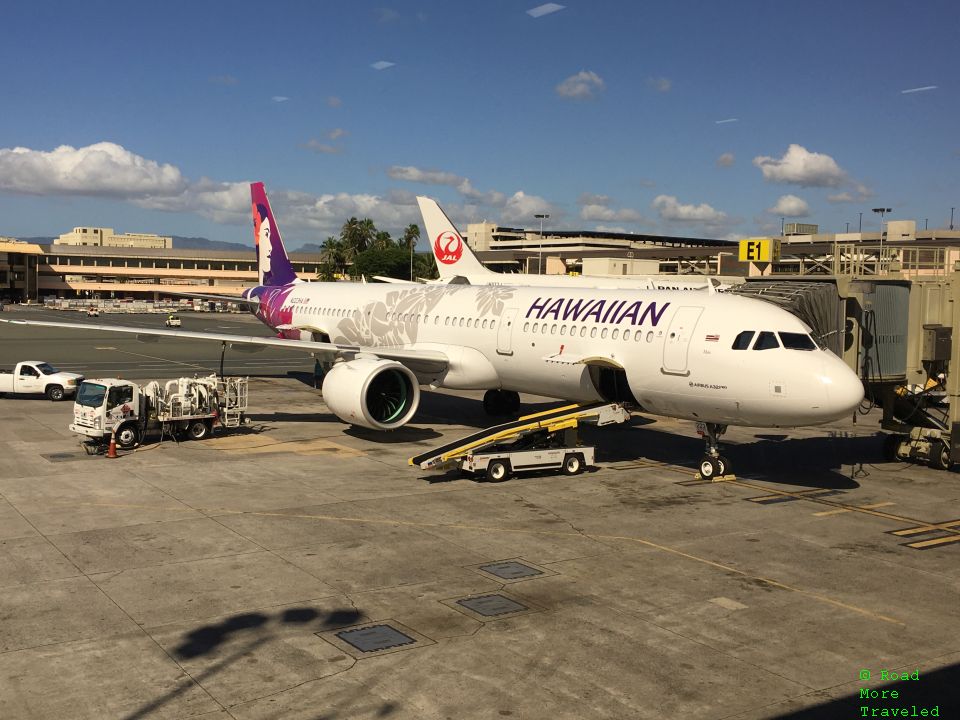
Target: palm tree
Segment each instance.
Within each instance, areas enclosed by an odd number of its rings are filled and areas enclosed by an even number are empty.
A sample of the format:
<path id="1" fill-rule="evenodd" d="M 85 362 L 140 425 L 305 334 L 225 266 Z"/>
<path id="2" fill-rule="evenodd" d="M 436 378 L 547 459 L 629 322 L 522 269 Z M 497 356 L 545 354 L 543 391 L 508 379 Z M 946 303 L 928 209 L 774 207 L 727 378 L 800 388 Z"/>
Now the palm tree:
<path id="1" fill-rule="evenodd" d="M 385 231 L 377 231 L 373 241 L 373 248 L 377 250 L 385 250 L 395 246 L 392 238 L 389 232 Z"/>
<path id="2" fill-rule="evenodd" d="M 401 246 L 408 248 L 410 255 L 410 281 L 414 280 L 414 249 L 420 237 L 420 229 L 419 225 L 415 223 L 410 223 L 404 230 L 403 235 L 399 242 Z"/>
<path id="3" fill-rule="evenodd" d="M 323 244 L 324 256 L 324 262 L 322 263 L 319 275 L 321 280 L 330 281 L 336 279 L 337 275 L 341 274 L 345 271 L 347 263 L 347 258 L 343 242 L 335 237 L 329 236 Z"/>
<path id="4" fill-rule="evenodd" d="M 376 234 L 376 229 L 371 219 L 359 220 L 355 217 L 351 217 L 341 228 L 340 239 L 349 257 L 353 257 L 369 248 Z"/>

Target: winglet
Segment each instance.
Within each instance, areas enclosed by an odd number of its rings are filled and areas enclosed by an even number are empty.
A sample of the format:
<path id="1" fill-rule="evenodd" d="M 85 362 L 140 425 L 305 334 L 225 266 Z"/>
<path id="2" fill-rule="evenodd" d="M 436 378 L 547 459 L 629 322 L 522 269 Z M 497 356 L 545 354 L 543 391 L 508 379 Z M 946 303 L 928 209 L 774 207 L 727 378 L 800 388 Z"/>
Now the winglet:
<path id="1" fill-rule="evenodd" d="M 251 202 L 255 243 L 257 250 L 259 284 L 269 286 L 287 285 L 298 280 L 284 247 L 278 225 L 275 220 L 262 182 L 251 183 Z"/>
<path id="2" fill-rule="evenodd" d="M 449 280 L 459 275 L 463 276 L 492 274 L 493 273 L 482 265 L 467 245 L 456 228 L 436 202 L 429 198 L 418 195 L 417 200 L 422 214 L 428 240 L 431 246 L 441 280 Z"/>

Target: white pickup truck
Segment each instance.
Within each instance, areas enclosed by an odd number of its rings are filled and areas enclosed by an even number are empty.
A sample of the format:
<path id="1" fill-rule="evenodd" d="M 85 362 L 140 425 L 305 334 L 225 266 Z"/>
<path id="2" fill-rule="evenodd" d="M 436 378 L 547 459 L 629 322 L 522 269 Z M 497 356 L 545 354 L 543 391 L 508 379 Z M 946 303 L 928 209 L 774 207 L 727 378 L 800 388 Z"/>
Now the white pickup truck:
<path id="1" fill-rule="evenodd" d="M 17 364 L 12 372 L 8 370 L 0 370 L 0 395 L 7 394 L 42 394 L 52 401 L 62 400 L 65 396 L 75 394 L 78 387 L 83 381 L 83 376 L 75 373 L 63 372 L 43 361 L 25 361 Z"/>

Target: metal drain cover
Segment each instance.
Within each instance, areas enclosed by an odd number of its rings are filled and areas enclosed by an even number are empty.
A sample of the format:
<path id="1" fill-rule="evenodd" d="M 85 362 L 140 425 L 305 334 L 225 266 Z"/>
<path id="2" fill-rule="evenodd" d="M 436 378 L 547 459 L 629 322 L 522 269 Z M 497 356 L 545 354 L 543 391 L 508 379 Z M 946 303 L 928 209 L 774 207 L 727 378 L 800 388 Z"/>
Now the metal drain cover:
<path id="1" fill-rule="evenodd" d="M 65 462 L 77 459 L 85 456 L 79 453 L 67 452 L 63 452 L 59 453 L 42 454 L 41 457 L 51 462 Z"/>
<path id="2" fill-rule="evenodd" d="M 362 652 L 374 652 L 416 643 L 415 639 L 403 633 L 388 625 L 377 625 L 358 629 L 342 631 L 335 633 L 337 637 Z"/>
<path id="3" fill-rule="evenodd" d="M 505 580 L 512 580 L 536 576 L 545 574 L 542 571 L 519 562 L 515 561 L 505 561 L 478 566 L 483 571 Z"/>
<path id="4" fill-rule="evenodd" d="M 529 609 L 525 606 L 504 596 L 496 594 L 469 598 L 455 601 L 457 604 L 463 606 L 469 610 L 485 617 L 494 617 L 502 615 L 520 612 Z"/>

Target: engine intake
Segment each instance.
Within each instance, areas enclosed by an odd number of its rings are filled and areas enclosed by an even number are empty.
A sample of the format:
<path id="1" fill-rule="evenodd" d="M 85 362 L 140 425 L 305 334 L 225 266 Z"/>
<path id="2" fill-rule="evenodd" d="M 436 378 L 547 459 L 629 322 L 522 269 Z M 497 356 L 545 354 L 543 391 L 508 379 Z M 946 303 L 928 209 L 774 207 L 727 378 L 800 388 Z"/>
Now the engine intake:
<path id="1" fill-rule="evenodd" d="M 410 420 L 418 408 L 420 397 L 419 385 L 413 372 L 399 362 L 373 357 L 361 357 L 350 361 L 335 364 L 323 381 L 322 390 L 325 403 L 336 416 L 347 423 L 378 430 L 391 430 L 401 427 Z"/>

